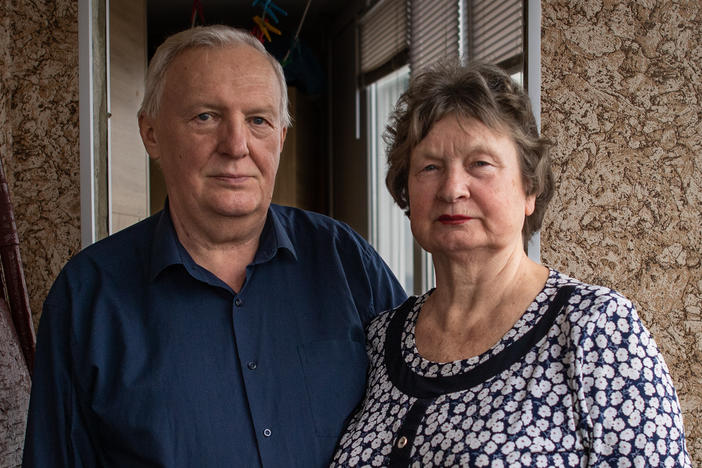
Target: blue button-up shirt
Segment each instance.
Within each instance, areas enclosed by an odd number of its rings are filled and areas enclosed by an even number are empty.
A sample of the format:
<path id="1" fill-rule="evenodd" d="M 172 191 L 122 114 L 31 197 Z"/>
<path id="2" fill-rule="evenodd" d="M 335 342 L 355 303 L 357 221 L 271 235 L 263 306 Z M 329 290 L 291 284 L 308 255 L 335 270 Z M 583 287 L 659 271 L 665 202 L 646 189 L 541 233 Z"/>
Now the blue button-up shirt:
<path id="1" fill-rule="evenodd" d="M 363 395 L 367 361 L 364 345 L 364 325 L 379 312 L 401 303 L 406 295 L 386 265 L 372 248 L 346 225 L 317 214 L 273 205 L 270 209 L 254 261 L 246 268 L 246 280 L 238 293 L 194 262 L 177 238 L 167 210 L 82 251 L 67 264 L 47 296 L 40 325 L 23 466 L 38 467 L 310 467 L 327 465 L 345 421 Z"/>

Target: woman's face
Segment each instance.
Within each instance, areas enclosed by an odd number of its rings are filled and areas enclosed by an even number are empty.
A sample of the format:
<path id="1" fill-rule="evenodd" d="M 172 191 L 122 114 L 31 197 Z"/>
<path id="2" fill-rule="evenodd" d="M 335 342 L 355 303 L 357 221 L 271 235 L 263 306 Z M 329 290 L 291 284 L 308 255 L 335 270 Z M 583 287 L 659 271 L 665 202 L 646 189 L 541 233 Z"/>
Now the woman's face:
<path id="1" fill-rule="evenodd" d="M 522 181 L 517 149 L 511 138 L 505 134 L 493 131 L 475 119 L 466 119 L 450 114 L 435 123 L 428 134 L 411 152 L 408 185 L 411 227 L 415 238 L 422 247 L 433 254 L 449 254 L 476 250 L 497 251 L 512 248 L 522 248 L 522 229 L 525 218 L 534 211 L 535 195 L 526 196 Z"/>

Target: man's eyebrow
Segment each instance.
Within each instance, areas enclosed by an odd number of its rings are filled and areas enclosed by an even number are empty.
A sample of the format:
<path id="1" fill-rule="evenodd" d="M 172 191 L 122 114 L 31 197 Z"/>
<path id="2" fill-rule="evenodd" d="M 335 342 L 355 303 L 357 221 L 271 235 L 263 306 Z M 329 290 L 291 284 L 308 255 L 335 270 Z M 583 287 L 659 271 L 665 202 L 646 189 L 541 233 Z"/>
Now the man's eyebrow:
<path id="1" fill-rule="evenodd" d="M 254 105 L 244 109 L 246 113 L 276 113 L 279 107 L 277 103 L 270 103 L 262 102 L 262 103 Z"/>

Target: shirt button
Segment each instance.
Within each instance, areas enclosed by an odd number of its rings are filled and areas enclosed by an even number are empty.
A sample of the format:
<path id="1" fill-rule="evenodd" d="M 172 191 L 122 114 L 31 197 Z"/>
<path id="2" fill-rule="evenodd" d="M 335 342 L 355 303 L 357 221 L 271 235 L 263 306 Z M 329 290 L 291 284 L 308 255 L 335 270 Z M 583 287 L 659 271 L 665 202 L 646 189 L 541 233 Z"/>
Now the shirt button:
<path id="1" fill-rule="evenodd" d="M 404 448 L 407 444 L 408 441 L 406 437 L 404 436 L 403 436 L 398 439 L 396 446 L 400 449 Z"/>
<path id="2" fill-rule="evenodd" d="M 248 369 L 250 370 L 254 370 L 257 368 L 257 364 L 256 361 L 249 361 L 247 364 Z"/>
<path id="3" fill-rule="evenodd" d="M 242 306 L 243 302 L 240 298 L 236 298 L 235 301 L 235 305 L 238 307 Z"/>
<path id="4" fill-rule="evenodd" d="M 265 437 L 270 437 L 272 433 L 270 429 L 269 428 L 265 428 L 263 431 L 264 438 Z"/>

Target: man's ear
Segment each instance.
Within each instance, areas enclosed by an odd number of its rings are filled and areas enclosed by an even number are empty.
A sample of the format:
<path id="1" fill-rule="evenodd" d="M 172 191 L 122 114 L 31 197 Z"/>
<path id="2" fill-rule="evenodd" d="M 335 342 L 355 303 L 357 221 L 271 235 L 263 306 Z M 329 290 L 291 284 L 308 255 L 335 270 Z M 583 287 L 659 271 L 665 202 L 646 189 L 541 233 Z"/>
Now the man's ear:
<path id="1" fill-rule="evenodd" d="M 283 148 L 287 133 L 288 128 L 287 127 L 283 127 L 281 133 L 281 138 L 280 147 L 282 151 L 282 147 Z"/>
<path id="2" fill-rule="evenodd" d="M 156 160 L 160 160 L 160 154 L 158 150 L 158 143 L 154 119 L 143 114 L 138 116 L 138 122 L 141 138 L 145 148 L 151 159 Z"/>

